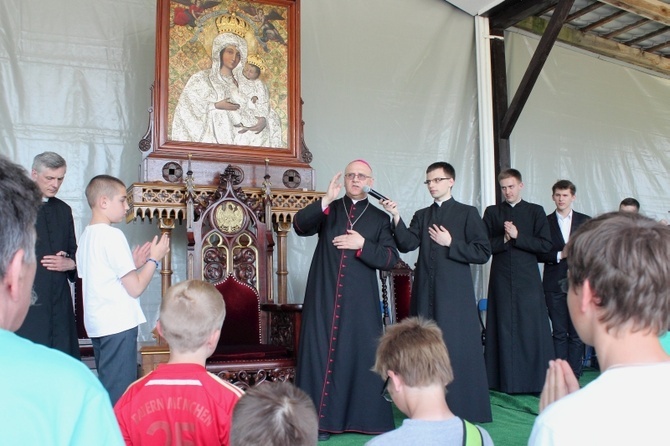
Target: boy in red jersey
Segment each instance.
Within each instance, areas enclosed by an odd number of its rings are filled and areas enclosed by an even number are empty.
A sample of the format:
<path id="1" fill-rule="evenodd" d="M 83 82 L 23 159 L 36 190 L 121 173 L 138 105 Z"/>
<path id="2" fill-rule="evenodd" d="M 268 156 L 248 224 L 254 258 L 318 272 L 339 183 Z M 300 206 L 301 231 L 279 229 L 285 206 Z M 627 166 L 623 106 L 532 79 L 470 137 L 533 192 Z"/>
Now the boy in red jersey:
<path id="1" fill-rule="evenodd" d="M 233 408 L 243 393 L 241 389 L 207 372 L 205 368 L 205 361 L 215 350 L 225 315 L 225 306 L 223 298 L 213 285 L 199 280 L 189 280 L 170 287 L 163 298 L 156 327 L 159 334 L 167 340 L 170 346 L 170 358 L 168 363 L 159 365 L 156 370 L 132 384 L 117 403 L 114 410 L 126 444 L 173 444 L 228 445 Z"/>

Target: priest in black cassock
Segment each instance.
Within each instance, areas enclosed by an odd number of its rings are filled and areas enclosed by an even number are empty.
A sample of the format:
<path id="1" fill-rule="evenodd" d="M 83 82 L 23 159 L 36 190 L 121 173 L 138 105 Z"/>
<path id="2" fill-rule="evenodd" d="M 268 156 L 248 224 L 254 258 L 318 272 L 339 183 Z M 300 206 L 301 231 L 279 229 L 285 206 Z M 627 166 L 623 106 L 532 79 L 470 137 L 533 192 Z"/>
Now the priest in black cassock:
<path id="1" fill-rule="evenodd" d="M 492 418 L 487 379 L 482 348 L 476 298 L 469 264 L 482 264 L 488 262 L 491 252 L 486 229 L 476 208 L 455 201 L 451 194 L 455 179 L 455 169 L 447 162 L 436 162 L 427 167 L 425 183 L 434 201 L 432 206 L 416 211 L 408 228 L 400 216 L 396 203 L 390 200 L 382 201 L 384 207 L 393 217 L 395 239 L 400 252 L 409 252 L 420 248 L 412 289 L 411 314 L 421 316 L 435 320 L 442 331 L 452 364 L 455 379 L 447 387 L 446 397 L 449 408 L 458 416 L 473 422 L 491 422 Z"/>
<path id="2" fill-rule="evenodd" d="M 521 200 L 522 181 L 521 174 L 517 169 L 507 169 L 499 174 L 498 179 L 505 201 L 497 205 L 489 206 L 485 211 L 483 219 L 486 226 L 493 253 L 489 285 L 486 331 L 485 357 L 490 388 L 507 393 L 540 393 L 543 387 L 548 361 L 554 358 L 554 354 L 548 315 L 538 264 L 537 256 L 549 251 L 552 246 L 550 231 L 543 208 L 539 205 Z"/>
<path id="3" fill-rule="evenodd" d="M 30 306 L 26 317 L 17 334 L 32 341 L 64 352 L 80 360 L 78 340 L 71 293 L 70 282 L 76 280 L 76 265 L 74 259 L 77 248 L 71 207 L 55 196 L 63 182 L 67 167 L 64 158 L 53 152 L 44 152 L 34 158 L 31 175 L 43 194 L 43 203 L 39 210 L 36 225 L 36 248 L 37 269 L 33 288 L 37 296 L 36 304 Z"/>
<path id="4" fill-rule="evenodd" d="M 300 237 L 318 234 L 319 239 L 310 268 L 303 307 L 296 384 L 313 398 L 319 418 L 319 438 L 324 441 L 331 433 L 354 432 L 377 435 L 395 428 L 391 406 L 380 394 L 384 382 L 370 370 L 374 363 L 377 342 L 382 333 L 382 321 L 377 269 L 390 270 L 399 259 L 388 215 L 370 203 L 363 188 L 373 184 L 372 169 L 363 159 L 348 163 L 344 173 L 345 197 L 337 199 L 341 189 L 341 172 L 333 177 L 323 198 L 299 211 L 293 219 L 293 228 Z"/>

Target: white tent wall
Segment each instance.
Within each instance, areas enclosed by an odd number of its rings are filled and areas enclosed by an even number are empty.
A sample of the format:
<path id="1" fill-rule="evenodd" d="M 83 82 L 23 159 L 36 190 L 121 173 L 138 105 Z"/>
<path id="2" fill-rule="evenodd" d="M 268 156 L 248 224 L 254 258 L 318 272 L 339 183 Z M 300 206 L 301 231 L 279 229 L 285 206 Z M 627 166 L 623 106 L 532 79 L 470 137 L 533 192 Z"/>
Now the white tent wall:
<path id="1" fill-rule="evenodd" d="M 426 166 L 441 159 L 453 163 L 457 174 L 453 193 L 457 200 L 478 205 L 480 184 L 479 171 L 476 80 L 474 50 L 474 22 L 470 16 L 440 0 L 395 0 L 375 1 L 339 0 L 335 1 L 303 1 L 301 38 L 302 54 L 302 95 L 304 102 L 305 140 L 313 154 L 318 190 L 325 191 L 333 175 L 343 170 L 347 162 L 357 158 L 366 159 L 374 169 L 375 189 L 399 203 L 401 214 L 408 224 L 415 210 L 430 205 L 432 200 L 424 184 Z M 303 239 L 290 232 L 291 255 L 289 259 L 289 297 L 302 302 L 307 273 L 316 241 L 315 237 Z M 402 255 L 404 260 L 413 265 L 417 253 Z"/>
<path id="2" fill-rule="evenodd" d="M 431 203 L 423 183 L 425 166 L 440 159 L 453 163 L 457 172 L 455 199 L 480 207 L 477 102 L 473 18 L 441 0 L 301 1 L 301 48 L 303 112 L 306 142 L 314 156 L 317 190 L 325 190 L 331 177 L 354 158 L 365 158 L 375 170 L 375 188 L 398 202 L 404 219 L 409 220 L 415 210 Z M 6 0 L 0 3 L 0 152 L 29 169 L 33 156 L 48 149 L 58 152 L 68 160 L 68 174 L 58 196 L 72 206 L 78 235 L 91 217 L 82 191 L 91 177 L 104 172 L 119 177 L 128 184 L 137 181 L 141 155 L 136 146 L 147 127 L 150 86 L 154 76 L 155 0 L 51 0 Z M 579 185 L 579 209 L 593 213 L 613 207 L 623 195 L 637 195 L 645 208 L 660 213 L 668 207 L 667 195 L 650 204 L 668 177 L 667 81 L 578 54 L 555 49 L 512 136 L 512 160 L 526 177 L 527 197 L 552 209 L 548 191 L 555 178 L 568 175 Z M 302 239 L 290 233 L 289 296 L 293 302 L 301 302 L 316 238 Z M 510 81 L 518 83 L 535 44 L 532 39 L 512 36 L 509 49 Z M 148 340 L 160 299 L 160 279 L 157 273 L 141 301 L 149 322 L 141 327 L 141 339 Z M 173 237 L 173 282 L 186 279 L 184 226 L 178 226 Z M 120 224 L 132 247 L 157 233 L 155 223 Z M 615 137 L 612 133 L 626 123 L 623 115 L 611 124 L 615 108 L 647 113 L 639 120 L 631 111 L 632 129 Z M 593 77 L 594 64 L 602 64 L 601 77 Z M 645 145 L 656 147 L 641 153 L 631 148 Z M 585 150 L 602 147 L 593 160 Z M 594 116 L 593 105 L 602 104 L 602 115 Z M 570 106 L 571 100 L 582 100 L 584 107 Z M 413 265 L 415 253 L 402 256 Z M 613 87 L 604 89 L 604 78 Z M 621 150 L 617 160 L 610 155 Z M 479 294 L 484 287 L 478 279 Z M 621 98 L 620 108 L 613 100 Z"/>
<path id="3" fill-rule="evenodd" d="M 90 211 L 84 195 L 85 186 L 93 176 L 104 173 L 120 177 L 127 185 L 137 180 L 141 156 L 136 145 L 148 126 L 149 88 L 154 79 L 155 5 L 154 0 L 97 0 L 93 2 L 82 0 L 5 0 L 0 4 L 0 152 L 30 170 L 34 155 L 46 151 L 54 151 L 62 155 L 68 163 L 68 172 L 58 195 L 72 207 L 78 236 L 90 219 Z M 134 223 L 130 225 L 121 224 L 131 247 L 147 240 L 157 232 L 154 225 Z M 160 297 L 160 279 L 157 273 L 141 303 L 148 304 L 147 318 L 155 314 Z M 142 327 L 143 338 L 148 337 L 152 327 L 145 323 Z"/>
<path id="4" fill-rule="evenodd" d="M 526 198 L 543 205 L 548 212 L 554 209 L 551 199 L 551 187 L 557 179 L 569 179 L 577 185 L 576 210 L 591 215 L 616 210 L 624 197 L 636 197 L 641 203 L 641 212 L 655 219 L 670 219 L 670 79 L 644 73 L 632 67 L 597 58 L 557 44 L 552 50 L 514 130 L 510 138 L 512 166 L 519 169 L 524 177 Z M 510 32 L 505 34 L 509 93 L 511 99 L 540 39 Z"/>

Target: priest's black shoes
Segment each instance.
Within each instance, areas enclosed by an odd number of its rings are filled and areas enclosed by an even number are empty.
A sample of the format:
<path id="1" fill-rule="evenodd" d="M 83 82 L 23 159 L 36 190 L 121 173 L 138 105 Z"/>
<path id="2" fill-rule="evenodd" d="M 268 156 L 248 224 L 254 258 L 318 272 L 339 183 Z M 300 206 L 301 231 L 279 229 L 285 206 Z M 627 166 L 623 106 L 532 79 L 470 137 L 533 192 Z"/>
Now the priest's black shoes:
<path id="1" fill-rule="evenodd" d="M 318 441 L 325 441 L 329 440 L 330 436 L 330 433 L 323 431 L 319 431 L 318 434 Z"/>

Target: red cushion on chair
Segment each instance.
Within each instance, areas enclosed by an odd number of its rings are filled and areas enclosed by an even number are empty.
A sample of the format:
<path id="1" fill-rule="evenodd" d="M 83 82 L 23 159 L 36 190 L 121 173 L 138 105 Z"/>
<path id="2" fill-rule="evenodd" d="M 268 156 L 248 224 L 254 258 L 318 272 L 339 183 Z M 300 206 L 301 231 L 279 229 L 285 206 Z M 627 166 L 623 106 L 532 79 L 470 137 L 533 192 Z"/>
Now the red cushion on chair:
<path id="1" fill-rule="evenodd" d="M 394 293 L 396 309 L 396 321 L 399 322 L 406 318 L 410 315 L 410 309 L 411 291 L 412 283 L 410 275 L 392 275 Z"/>
<path id="2" fill-rule="evenodd" d="M 223 346 L 260 345 L 260 306 L 258 293 L 254 288 L 237 280 L 230 274 L 224 281 L 215 285 L 223 297 L 226 307 L 226 314 L 216 352 Z"/>

